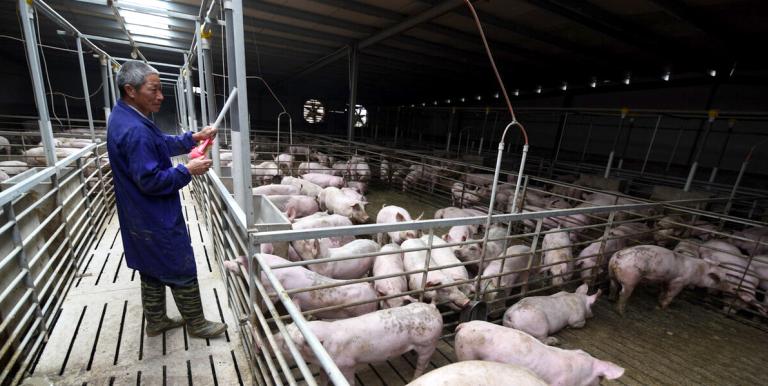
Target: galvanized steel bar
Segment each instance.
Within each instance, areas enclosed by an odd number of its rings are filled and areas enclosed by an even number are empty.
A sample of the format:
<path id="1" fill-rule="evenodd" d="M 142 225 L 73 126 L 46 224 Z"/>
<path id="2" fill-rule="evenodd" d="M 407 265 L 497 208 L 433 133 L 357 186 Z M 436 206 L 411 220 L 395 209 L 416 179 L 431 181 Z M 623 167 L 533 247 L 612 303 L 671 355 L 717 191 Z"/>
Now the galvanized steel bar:
<path id="1" fill-rule="evenodd" d="M 94 130 L 94 126 L 90 100 L 90 96 L 85 69 L 81 39 L 80 37 L 76 37 L 76 42 L 78 53 L 79 63 L 84 93 L 84 99 L 89 128 L 91 133 L 91 140 L 96 143 L 96 138 Z"/>
<path id="2" fill-rule="evenodd" d="M 654 144 L 657 132 L 659 128 L 662 117 L 662 115 L 659 115 L 653 131 L 652 134 L 651 138 L 641 169 L 640 174 L 643 175 L 652 149 Z"/>

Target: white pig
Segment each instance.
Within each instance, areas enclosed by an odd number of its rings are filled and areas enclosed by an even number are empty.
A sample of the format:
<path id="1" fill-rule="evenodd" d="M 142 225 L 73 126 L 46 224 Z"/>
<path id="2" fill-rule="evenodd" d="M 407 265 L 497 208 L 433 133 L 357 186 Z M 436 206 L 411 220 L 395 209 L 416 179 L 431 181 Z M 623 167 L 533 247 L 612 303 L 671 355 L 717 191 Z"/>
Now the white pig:
<path id="1" fill-rule="evenodd" d="M 549 233 L 543 238 L 542 247 L 543 253 L 542 264 L 546 267 L 542 268 L 542 272 L 548 271 L 552 277 L 552 285 L 561 285 L 571 277 L 573 268 L 572 246 L 570 236 L 568 231 L 560 231 L 558 227 L 558 232 Z"/>
<path id="2" fill-rule="evenodd" d="M 400 222 L 413 221 L 408 211 L 400 207 L 392 205 L 386 206 L 385 203 L 377 214 L 376 223 L 379 224 L 390 224 Z M 390 241 L 398 245 L 407 239 L 418 238 L 420 233 L 418 230 L 404 230 L 382 233 L 378 233 L 377 238 L 379 243 L 383 244 Z M 416 221 L 420 220 L 422 216 L 420 215 L 416 220 Z"/>
<path id="3" fill-rule="evenodd" d="M 341 177 L 326 174 L 318 173 L 310 173 L 301 175 L 302 179 L 309 181 L 323 188 L 331 186 L 335 187 L 340 188 L 344 185 L 344 179 Z"/>
<path id="4" fill-rule="evenodd" d="M 423 287 L 427 290 L 424 294 L 424 298 L 438 303 L 448 302 L 448 306 L 456 310 L 462 309 L 469 304 L 469 300 L 466 295 L 459 290 L 456 286 L 449 286 L 433 290 L 429 290 L 429 288 L 450 284 L 454 281 L 441 270 L 430 270 L 427 275 L 426 282 Z M 426 250 L 404 252 L 403 262 L 405 270 L 410 271 L 420 270 L 424 269 L 427 256 Z M 408 275 L 409 290 L 418 290 L 422 289 L 422 281 L 424 274 L 420 272 Z M 409 239 L 404 241 L 401 246 L 402 250 L 420 248 L 426 248 L 426 244 L 420 239 Z M 429 265 L 431 268 L 434 264 L 430 261 Z"/>
<path id="5" fill-rule="evenodd" d="M 303 162 L 299 164 L 299 165 L 297 170 L 299 174 L 304 175 L 302 174 L 315 173 L 333 175 L 334 173 L 333 169 L 319 163 L 315 162 Z"/>
<path id="6" fill-rule="evenodd" d="M 364 182 L 358 181 L 347 181 L 346 183 L 346 187 L 356 190 L 358 192 L 363 195 L 367 193 L 368 191 L 368 184 Z"/>
<path id="7" fill-rule="evenodd" d="M 285 212 L 287 217 L 290 221 L 313 214 L 319 211 L 319 207 L 316 199 L 308 196 L 298 195 L 293 195 L 285 204 Z"/>
<path id="8" fill-rule="evenodd" d="M 566 327 L 581 328 L 585 325 L 586 319 L 593 317 L 591 307 L 600 295 L 602 291 L 598 290 L 594 295 L 587 296 L 588 288 L 587 284 L 583 284 L 573 293 L 562 291 L 550 296 L 534 296 L 523 298 L 505 312 L 502 325 L 528 333 L 546 344 L 558 344 L 557 338 L 549 336 Z"/>
<path id="9" fill-rule="evenodd" d="M 252 193 L 255 195 L 259 194 L 264 195 L 296 195 L 300 194 L 300 189 L 292 185 L 272 184 L 267 185 L 263 185 L 258 187 L 252 188 Z"/>
<path id="10" fill-rule="evenodd" d="M 603 268 L 599 267 L 597 271 L 594 270 L 601 258 L 604 266 L 612 254 L 626 246 L 624 239 L 614 238 L 607 238 L 605 244 L 603 254 L 600 254 L 600 248 L 603 243 L 601 241 L 597 241 L 590 244 L 580 252 L 577 258 L 574 262 L 574 268 L 579 271 L 580 276 L 585 283 L 589 281 L 594 276 L 598 275 L 603 272 Z"/>
<path id="11" fill-rule="evenodd" d="M 351 386 L 355 384 L 355 367 L 360 364 L 383 362 L 390 358 L 399 356 L 412 350 L 416 352 L 417 357 L 413 379 L 417 378 L 425 371 L 430 359 L 436 348 L 437 342 L 442 332 L 443 324 L 440 312 L 432 305 L 421 303 L 413 303 L 406 306 L 387 309 L 348 319 L 333 321 L 312 321 L 307 323 L 310 330 L 315 334 Z M 289 338 L 294 342 L 304 358 L 311 363 L 320 364 L 304 338 L 303 334 L 292 324 L 287 327 Z M 278 346 L 284 353 L 288 354 L 283 335 L 278 333 L 274 335 Z M 321 371 L 321 384 L 327 384 L 327 376 Z"/>
<path id="12" fill-rule="evenodd" d="M 328 277 L 336 279 L 357 279 L 366 275 L 374 264 L 375 256 L 364 257 L 324 262 L 310 265 L 309 269 Z M 371 240 L 362 239 L 358 239 L 336 248 L 328 247 L 328 244 L 320 241 L 329 239 L 315 239 L 310 251 L 309 256 L 314 256 L 314 258 L 308 258 L 307 254 L 302 256 L 305 260 L 316 259 L 334 259 L 378 252 L 379 248 L 379 244 Z"/>
<path id="13" fill-rule="evenodd" d="M 322 190 L 318 196 L 318 200 L 322 209 L 327 209 L 331 213 L 342 215 L 347 217 L 355 223 L 365 223 L 370 219 L 364 208 L 366 203 L 352 198 L 344 194 L 340 189 L 333 187 L 329 187 Z"/>
<path id="14" fill-rule="evenodd" d="M 710 260 L 703 260 L 676 253 L 665 248 L 653 245 L 640 245 L 627 248 L 617 252 L 611 257 L 609 264 L 609 276 L 611 280 L 611 298 L 615 297 L 619 284 L 621 288 L 617 305 L 617 311 L 623 315 L 626 303 L 635 288 L 640 281 L 663 283 L 665 288 L 659 299 L 661 308 L 666 308 L 678 293 L 685 287 L 689 285 L 721 289 L 727 292 L 733 292 L 733 285 L 726 280 L 726 271 L 717 263 Z"/>
<path id="15" fill-rule="evenodd" d="M 437 385 L 446 386 L 476 385 L 489 386 L 544 386 L 548 385 L 529 370 L 520 366 L 490 361 L 468 360 L 443 366 L 426 373 L 406 386 L 433 386 Z"/>
<path id="16" fill-rule="evenodd" d="M 298 178 L 292 177 L 283 177 L 281 181 L 281 185 L 291 185 L 297 187 L 302 195 L 306 195 L 312 197 L 317 197 L 323 189 L 319 186 L 309 181 Z"/>
<path id="17" fill-rule="evenodd" d="M 278 165 L 279 170 L 281 175 L 285 176 L 289 176 L 293 174 L 293 170 L 294 156 L 290 154 L 282 153 L 274 157 L 275 161 Z"/>
<path id="18" fill-rule="evenodd" d="M 481 238 L 473 241 L 473 243 L 465 245 L 454 251 L 455 256 L 463 262 L 473 262 L 478 265 L 482 256 L 488 261 L 484 264 L 488 264 L 492 258 L 499 256 L 504 249 L 504 239 L 507 233 L 506 227 L 495 225 L 489 231 L 488 240 L 484 250 Z M 481 272 L 485 267 L 478 267 Z"/>
<path id="19" fill-rule="evenodd" d="M 381 248 L 380 252 L 389 252 L 386 254 L 377 256 L 374 262 L 373 269 L 373 277 L 396 274 L 402 274 L 404 270 L 402 253 L 399 245 L 393 243 L 385 245 Z M 402 293 L 408 291 L 408 284 L 404 275 L 374 280 L 374 286 L 379 296 L 390 296 Z M 413 302 L 417 300 L 408 295 L 404 296 L 380 300 L 380 308 L 384 309 L 402 306 L 406 300 Z"/>
<path id="20" fill-rule="evenodd" d="M 446 247 L 447 243 L 437 236 L 432 236 L 432 251 L 430 255 L 435 266 L 444 267 L 440 270 L 447 275 L 454 282 L 467 280 L 469 276 L 467 269 L 464 265 L 457 265 L 463 263 L 453 254 L 453 247 Z M 473 283 L 466 283 L 459 286 L 462 292 L 468 295 L 475 292 Z M 425 235 L 420 238 L 429 247 L 430 235 Z M 456 265 L 451 267 L 446 267 L 450 265 Z M 431 267 L 434 264 L 430 263 Z"/>
<path id="21" fill-rule="evenodd" d="M 473 360 L 485 360 L 517 365 L 529 369 L 549 385 L 562 386 L 599 385 L 602 379 L 617 379 L 623 375 L 624 369 L 614 363 L 597 359 L 582 350 L 566 350 L 545 345 L 526 333 L 513 329 L 482 321 L 474 321 L 460 324 L 456 329 L 455 346 L 456 355 L 460 361 Z"/>
<path id="22" fill-rule="evenodd" d="M 526 282 L 530 274 L 528 271 L 523 271 L 528 267 L 529 261 L 532 257 L 528 246 L 520 245 L 515 245 L 507 248 L 504 254 L 505 257 L 491 261 L 486 267 L 482 273 L 481 289 L 485 293 L 484 298 L 487 302 L 494 300 L 498 295 L 497 289 L 503 289 L 503 295 L 508 296 L 511 292 L 511 287 L 520 282 Z M 535 259 L 530 262 L 532 272 L 537 272 L 538 263 Z M 503 274 L 500 279 L 495 275 Z M 496 284 L 500 281 L 500 285 Z"/>

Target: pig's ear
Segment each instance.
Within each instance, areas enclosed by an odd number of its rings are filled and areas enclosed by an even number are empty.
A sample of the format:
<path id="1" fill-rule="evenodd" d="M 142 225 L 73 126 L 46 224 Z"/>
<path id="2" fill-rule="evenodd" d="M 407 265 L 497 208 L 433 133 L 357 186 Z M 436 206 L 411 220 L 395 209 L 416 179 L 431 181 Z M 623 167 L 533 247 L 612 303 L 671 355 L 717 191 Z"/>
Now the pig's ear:
<path id="1" fill-rule="evenodd" d="M 320 249 L 320 244 L 319 239 L 314 239 L 312 243 L 313 253 L 314 251 L 313 255 L 317 256 L 318 253 L 319 255 Z"/>
<path id="2" fill-rule="evenodd" d="M 594 304 L 601 294 L 602 292 L 602 290 L 598 289 L 598 291 L 594 294 L 590 296 L 588 296 L 588 302 L 590 306 Z"/>
<path id="3" fill-rule="evenodd" d="M 467 240 L 467 236 L 465 235 L 463 235 L 461 239 L 461 242 L 465 242 Z"/>
<path id="4" fill-rule="evenodd" d="M 625 369 L 611 362 L 606 361 L 596 360 L 596 369 L 599 374 L 609 380 L 617 379 L 623 375 L 625 371 Z"/>
<path id="5" fill-rule="evenodd" d="M 575 293 L 578 294 L 586 295 L 588 292 L 588 285 L 585 283 L 581 285 L 576 289 Z"/>
<path id="6" fill-rule="evenodd" d="M 350 206 L 353 208 L 351 209 L 356 210 L 361 210 L 362 212 L 363 208 L 362 205 L 360 203 L 356 203 Z"/>
<path id="7" fill-rule="evenodd" d="M 404 216 L 400 213 L 396 213 L 396 220 L 397 222 L 401 222 L 405 221 L 405 220 Z"/>
<path id="8" fill-rule="evenodd" d="M 296 210 L 293 206 L 286 211 L 286 217 L 292 222 L 296 217 Z"/>
<path id="9" fill-rule="evenodd" d="M 449 234 L 445 234 L 441 236 L 442 239 L 447 242 L 449 241 Z"/>
<path id="10" fill-rule="evenodd" d="M 442 284 L 442 281 L 434 279 L 429 281 L 428 281 L 425 286 L 425 288 L 433 287 L 438 286 Z"/>

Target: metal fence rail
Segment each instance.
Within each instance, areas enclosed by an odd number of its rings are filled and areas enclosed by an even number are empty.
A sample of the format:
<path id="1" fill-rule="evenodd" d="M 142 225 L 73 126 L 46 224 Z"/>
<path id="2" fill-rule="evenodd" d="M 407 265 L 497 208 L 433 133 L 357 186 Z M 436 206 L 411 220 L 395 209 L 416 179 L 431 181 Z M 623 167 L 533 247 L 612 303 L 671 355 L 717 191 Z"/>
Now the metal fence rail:
<path id="1" fill-rule="evenodd" d="M 49 167 L 30 170 L 3 183 L 4 189 L 0 196 L 0 206 L 5 220 L 0 230 L 0 296 L 0 335 L 3 343 L 0 349 L 0 378 L 16 383 L 33 363 L 46 341 L 57 310 L 64 298 L 81 264 L 97 237 L 114 205 L 111 172 L 106 165 L 105 144 L 93 144 Z"/>

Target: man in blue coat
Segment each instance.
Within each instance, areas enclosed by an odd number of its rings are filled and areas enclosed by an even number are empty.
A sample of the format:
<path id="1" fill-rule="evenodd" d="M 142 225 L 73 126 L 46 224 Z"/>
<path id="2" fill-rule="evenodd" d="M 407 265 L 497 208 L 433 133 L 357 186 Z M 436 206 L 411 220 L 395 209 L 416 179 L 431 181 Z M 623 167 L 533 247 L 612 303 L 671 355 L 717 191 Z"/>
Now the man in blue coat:
<path id="1" fill-rule="evenodd" d="M 148 117 L 150 113 L 159 112 L 163 97 L 158 71 L 149 65 L 139 61 L 127 61 L 117 73 L 117 83 L 121 97 L 110 115 L 107 127 L 107 147 L 114 180 L 116 203 L 127 266 L 140 272 L 142 303 L 147 324 L 146 331 L 148 336 L 153 336 L 186 323 L 190 336 L 209 338 L 222 334 L 226 329 L 226 324 L 207 321 L 204 317 L 197 278 L 195 259 L 183 215 L 178 191 L 190 182 L 193 175 L 205 174 L 213 162 L 205 157 L 190 160 L 185 164 L 172 165 L 170 157 L 188 153 L 198 141 L 215 137 L 217 131 L 209 126 L 196 133 L 188 132 L 178 136 L 164 134 Z M 167 318 L 164 286 L 170 287 L 183 320 Z"/>

